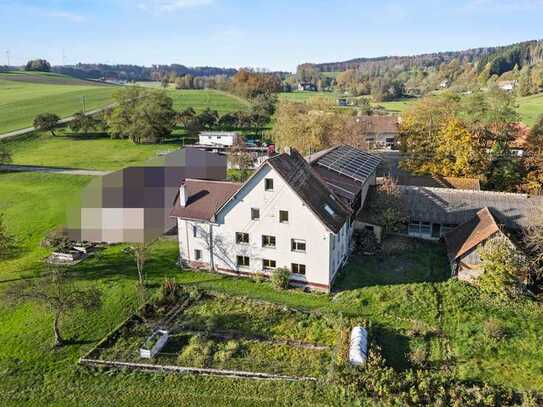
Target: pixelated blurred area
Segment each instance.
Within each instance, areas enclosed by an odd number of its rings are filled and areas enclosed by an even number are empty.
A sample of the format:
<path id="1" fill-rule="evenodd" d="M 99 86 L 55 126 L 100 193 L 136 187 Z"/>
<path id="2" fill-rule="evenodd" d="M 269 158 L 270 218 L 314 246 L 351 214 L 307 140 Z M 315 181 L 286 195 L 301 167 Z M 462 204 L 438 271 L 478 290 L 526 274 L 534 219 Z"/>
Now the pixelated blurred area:
<path id="1" fill-rule="evenodd" d="M 226 180 L 227 156 L 194 148 L 184 148 L 177 151 L 160 156 L 148 161 L 142 166 L 125 168 L 92 180 L 82 193 L 79 208 L 73 208 L 69 211 L 66 232 L 70 240 L 80 241 L 118 243 L 146 243 L 154 240 L 164 234 L 175 234 L 176 224 L 175 220 L 169 216 L 180 185 L 186 177 L 211 180 Z"/>

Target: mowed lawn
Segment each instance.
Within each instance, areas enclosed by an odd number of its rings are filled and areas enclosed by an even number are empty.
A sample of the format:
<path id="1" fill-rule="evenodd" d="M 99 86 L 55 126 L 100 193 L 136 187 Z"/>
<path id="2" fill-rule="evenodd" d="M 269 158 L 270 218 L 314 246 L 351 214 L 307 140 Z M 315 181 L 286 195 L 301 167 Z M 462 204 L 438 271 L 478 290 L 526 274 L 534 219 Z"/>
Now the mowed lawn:
<path id="1" fill-rule="evenodd" d="M 541 115 L 543 115 L 543 93 L 538 94 L 525 97 L 518 98 L 517 102 L 519 106 L 518 111 L 521 116 L 522 121 L 529 126 L 533 126 Z"/>
<path id="2" fill-rule="evenodd" d="M 156 157 L 157 153 L 172 151 L 180 147 L 176 144 L 136 144 L 129 140 L 112 139 L 107 136 L 88 137 L 72 135 L 68 132 L 61 132 L 55 137 L 48 133 L 36 133 L 6 142 L 7 146 L 11 153 L 14 164 L 37 165 L 102 170 L 116 170 L 128 166 L 142 164 L 145 160 Z"/>
<path id="3" fill-rule="evenodd" d="M 73 134 L 66 128 L 56 132 L 58 136 L 53 136 L 47 132 L 38 132 L 6 142 L 12 156 L 13 163 L 18 164 L 52 166 L 104 170 L 116 170 L 127 166 L 141 164 L 146 160 L 155 157 L 157 153 L 172 151 L 182 146 L 185 131 L 179 128 L 175 131 L 172 139 L 162 144 L 136 144 L 129 140 L 110 139 L 107 134 L 86 136 Z M 250 104 L 244 100 L 220 91 L 208 90 L 168 90 L 168 94 L 174 99 L 174 107 L 178 112 L 192 106 L 196 111 L 200 111 L 208 107 L 217 111 L 221 114 L 241 110 L 249 110 Z"/>
<path id="4" fill-rule="evenodd" d="M 216 90 L 176 90 L 171 87 L 167 89 L 168 95 L 174 100 L 174 110 L 181 111 L 191 107 L 198 112 L 208 108 L 219 111 L 217 112 L 221 115 L 225 113 L 243 110 L 248 110 L 250 107 L 250 103 L 244 99 L 228 93 Z"/>
<path id="5" fill-rule="evenodd" d="M 62 117 L 67 117 L 83 109 L 83 97 L 85 101 L 85 109 L 90 110 L 102 107 L 112 102 L 112 94 L 118 87 L 100 85 L 78 80 L 60 75 L 52 75 L 48 76 L 37 74 L 0 74 L 0 134 L 10 131 L 32 126 L 32 121 L 37 114 L 47 112 L 54 113 Z"/>
<path id="6" fill-rule="evenodd" d="M 77 360 L 138 306 L 137 275 L 133 258 L 123 252 L 123 245 L 112 246 L 95 258 L 91 258 L 72 268 L 71 272 L 78 286 L 96 285 L 103 291 L 103 307 L 95 312 L 78 314 L 63 321 L 63 333 L 74 342 L 58 351 L 52 351 L 51 315 L 30 302 L 17 306 L 7 305 L 2 298 L 2 290 L 20 278 L 33 278 L 47 252 L 38 245 L 43 235 L 63 220 L 66 206 L 78 195 L 90 178 L 82 177 L 23 173 L 19 174 L 0 174 L 0 209 L 5 213 L 8 226 L 17 237 L 23 250 L 14 258 L 0 263 L 0 382 L 0 404 L 51 405 L 105 405 L 114 400 L 119 405 L 131 404 L 136 400 L 143 405 L 154 403 L 173 405 L 283 405 L 295 399 L 298 405 L 349 405 L 347 394 L 326 383 L 299 383 L 258 381 L 165 374 L 95 371 L 77 366 Z M 442 249 L 432 244 L 397 248 L 393 255 L 373 261 L 361 259 L 350 264 L 338 283 L 341 292 L 335 296 L 307 293 L 298 290 L 276 291 L 267 283 L 181 269 L 175 264 L 178 254 L 175 241 L 160 241 L 154 247 L 145 265 L 151 292 L 155 292 L 166 277 L 174 278 L 180 283 L 326 313 L 331 312 L 368 321 L 373 333 L 371 340 L 381 346 L 389 364 L 399 370 L 410 367 L 409 353 L 421 348 L 425 350 L 429 367 L 439 369 L 444 362 L 451 363 L 459 379 L 482 380 L 519 389 L 543 390 L 543 351 L 540 345 L 543 329 L 541 308 L 533 304 L 499 305 L 482 301 L 474 288 L 446 278 L 444 267 L 446 261 Z M 485 332 L 485 322 L 490 319 L 497 321 L 504 327 L 505 337 L 493 339 Z"/>

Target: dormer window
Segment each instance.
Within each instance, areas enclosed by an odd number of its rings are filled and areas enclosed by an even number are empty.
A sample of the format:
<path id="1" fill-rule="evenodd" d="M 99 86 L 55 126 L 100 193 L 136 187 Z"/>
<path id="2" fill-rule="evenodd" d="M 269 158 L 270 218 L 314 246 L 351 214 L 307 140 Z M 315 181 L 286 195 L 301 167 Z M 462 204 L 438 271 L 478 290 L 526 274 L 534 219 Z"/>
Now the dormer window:
<path id="1" fill-rule="evenodd" d="M 335 216 L 335 213 L 331 207 L 327 204 L 325 204 L 324 208 L 327 213 L 332 216 Z"/>

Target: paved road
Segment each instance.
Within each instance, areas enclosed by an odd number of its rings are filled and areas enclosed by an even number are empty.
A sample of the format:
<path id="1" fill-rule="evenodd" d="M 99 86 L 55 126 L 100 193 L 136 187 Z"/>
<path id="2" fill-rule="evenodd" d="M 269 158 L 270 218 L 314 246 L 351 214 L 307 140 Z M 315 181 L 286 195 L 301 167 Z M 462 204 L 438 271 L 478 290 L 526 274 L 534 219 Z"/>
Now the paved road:
<path id="1" fill-rule="evenodd" d="M 55 167 L 40 166 L 22 165 L 8 164 L 10 165 L 0 165 L 0 171 L 17 172 L 29 172 L 50 173 L 68 175 L 102 176 L 109 173 L 106 171 L 102 171 L 82 169 Z"/>
<path id="2" fill-rule="evenodd" d="M 6 140 L 16 138 L 23 135 L 27 134 L 36 130 L 33 126 L 28 128 L 21 129 L 6 133 L 0 134 L 0 140 Z M 109 105 L 102 108 L 96 109 L 86 112 L 87 115 L 90 115 L 98 113 L 110 107 L 114 107 L 114 103 Z M 74 119 L 74 116 L 70 116 L 60 120 L 59 123 L 63 124 L 68 123 Z"/>

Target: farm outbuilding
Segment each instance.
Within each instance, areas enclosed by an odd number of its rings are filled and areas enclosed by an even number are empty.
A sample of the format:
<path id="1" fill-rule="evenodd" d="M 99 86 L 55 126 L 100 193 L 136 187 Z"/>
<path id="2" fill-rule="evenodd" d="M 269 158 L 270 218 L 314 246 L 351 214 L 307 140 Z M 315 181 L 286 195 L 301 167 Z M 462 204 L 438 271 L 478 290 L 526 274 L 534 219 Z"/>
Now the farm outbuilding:
<path id="1" fill-rule="evenodd" d="M 444 239 L 447 249 L 447 253 L 450 261 L 452 274 L 461 280 L 470 281 L 474 280 L 482 274 L 481 263 L 481 258 L 479 252 L 479 248 L 487 242 L 499 236 L 505 236 L 496 221 L 489 208 L 485 207 L 476 213 L 472 219 L 444 235 Z"/>

